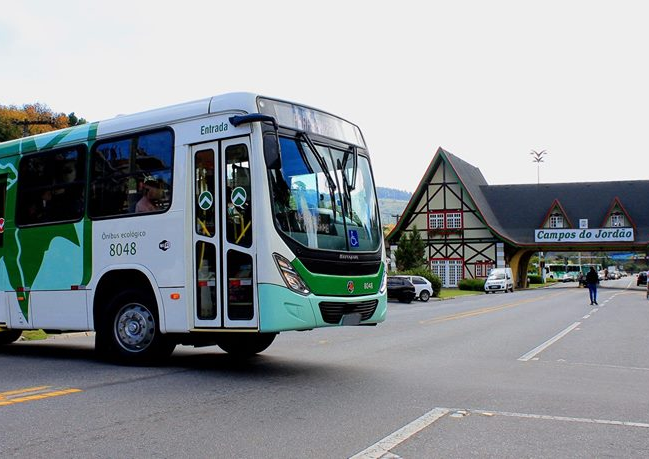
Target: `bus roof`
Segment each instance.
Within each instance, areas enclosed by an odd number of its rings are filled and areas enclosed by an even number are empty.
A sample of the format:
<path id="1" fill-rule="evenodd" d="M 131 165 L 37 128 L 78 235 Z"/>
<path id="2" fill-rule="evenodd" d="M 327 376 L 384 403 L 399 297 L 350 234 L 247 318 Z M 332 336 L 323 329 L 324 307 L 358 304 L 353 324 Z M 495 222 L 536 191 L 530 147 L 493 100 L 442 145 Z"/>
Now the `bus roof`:
<path id="1" fill-rule="evenodd" d="M 184 120 L 229 110 L 246 111 L 256 111 L 256 102 L 257 94 L 240 92 L 216 96 L 126 115 L 118 115 L 112 118 L 88 123 L 83 125 L 57 130 L 0 143 L 0 157 L 14 155 L 19 153 L 47 148 L 53 145 L 83 141 L 88 139 L 90 130 L 100 128 L 102 135 L 129 130 L 139 129 L 180 120 Z"/>
<path id="2" fill-rule="evenodd" d="M 258 111 L 257 104 L 257 97 L 265 97 L 258 94 L 247 92 L 234 92 L 144 111 L 126 115 L 118 115 L 112 118 L 54 131 L 0 143 L 0 157 L 4 157 L 69 144 L 83 142 L 91 138 L 165 125 L 174 122 L 184 121 L 212 114 L 227 113 L 254 113 Z M 300 104 L 300 106 L 326 113 L 320 110 Z M 290 102 L 268 97 L 267 99 L 282 102 Z M 353 126 L 358 129 L 353 123 L 346 122 Z"/>

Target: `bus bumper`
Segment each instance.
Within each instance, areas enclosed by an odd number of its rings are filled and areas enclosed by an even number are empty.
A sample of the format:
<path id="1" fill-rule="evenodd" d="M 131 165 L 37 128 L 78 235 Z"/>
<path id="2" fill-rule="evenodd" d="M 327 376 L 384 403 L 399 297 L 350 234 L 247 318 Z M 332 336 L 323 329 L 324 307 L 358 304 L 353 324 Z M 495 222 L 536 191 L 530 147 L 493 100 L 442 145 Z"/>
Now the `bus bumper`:
<path id="1" fill-rule="evenodd" d="M 378 294 L 348 297 L 311 295 L 303 296 L 293 292 L 285 287 L 269 284 L 262 284 L 258 286 L 260 318 L 259 328 L 261 332 L 276 332 L 294 330 L 305 330 L 322 327 L 330 327 L 350 324 L 367 325 L 380 323 L 385 320 L 387 308 L 387 298 L 385 294 Z"/>

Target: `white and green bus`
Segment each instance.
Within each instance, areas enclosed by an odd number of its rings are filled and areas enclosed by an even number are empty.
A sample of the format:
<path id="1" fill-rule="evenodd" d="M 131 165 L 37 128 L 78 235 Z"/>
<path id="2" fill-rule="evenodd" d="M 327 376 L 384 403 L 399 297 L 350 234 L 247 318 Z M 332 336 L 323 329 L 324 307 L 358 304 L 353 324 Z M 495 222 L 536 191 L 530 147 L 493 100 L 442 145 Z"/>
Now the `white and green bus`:
<path id="1" fill-rule="evenodd" d="M 358 126 L 334 115 L 301 105 L 247 93 L 233 93 L 29 137 L 0 144 L 0 283 L 4 295 L 0 305 L 0 345 L 17 341 L 23 330 L 40 329 L 50 332 L 95 330 L 97 351 L 130 364 L 168 356 L 177 344 L 201 346 L 217 345 L 227 352 L 241 357 L 266 350 L 279 332 L 345 325 L 375 325 L 385 320 L 386 310 L 384 249 L 375 189 L 367 147 Z"/>

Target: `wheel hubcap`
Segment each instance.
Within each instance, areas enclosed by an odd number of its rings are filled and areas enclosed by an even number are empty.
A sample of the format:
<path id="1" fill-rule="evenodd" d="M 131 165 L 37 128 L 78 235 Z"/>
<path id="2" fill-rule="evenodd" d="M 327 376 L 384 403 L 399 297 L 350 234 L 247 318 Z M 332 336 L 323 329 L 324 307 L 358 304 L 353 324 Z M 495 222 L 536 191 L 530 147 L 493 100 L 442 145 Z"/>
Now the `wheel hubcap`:
<path id="1" fill-rule="evenodd" d="M 130 304 L 123 307 L 117 315 L 115 322 L 115 334 L 120 345 L 126 350 L 132 352 L 138 352 L 147 348 L 151 343 L 153 339 L 155 331 L 155 322 L 153 317 L 149 310 L 140 304 Z"/>

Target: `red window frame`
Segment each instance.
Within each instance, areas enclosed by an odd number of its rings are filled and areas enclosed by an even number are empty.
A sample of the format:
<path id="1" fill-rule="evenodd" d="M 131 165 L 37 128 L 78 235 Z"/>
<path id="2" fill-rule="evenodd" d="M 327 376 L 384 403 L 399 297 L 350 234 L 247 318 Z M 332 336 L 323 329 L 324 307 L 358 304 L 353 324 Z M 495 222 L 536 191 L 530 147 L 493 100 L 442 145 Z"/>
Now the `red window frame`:
<path id="1" fill-rule="evenodd" d="M 481 277 L 487 277 L 490 270 L 490 269 L 494 268 L 494 263 L 489 261 L 481 261 L 475 263 L 475 276 L 476 278 Z"/>
<path id="2" fill-rule="evenodd" d="M 464 227 L 463 216 L 463 212 L 458 209 L 456 210 L 446 210 L 428 211 L 428 217 L 427 222 L 428 230 L 462 230 Z M 459 226 L 449 227 L 448 223 L 449 221 L 449 214 L 458 214 L 460 219 Z M 442 226 L 438 227 L 431 227 L 431 215 L 442 216 Z"/>

